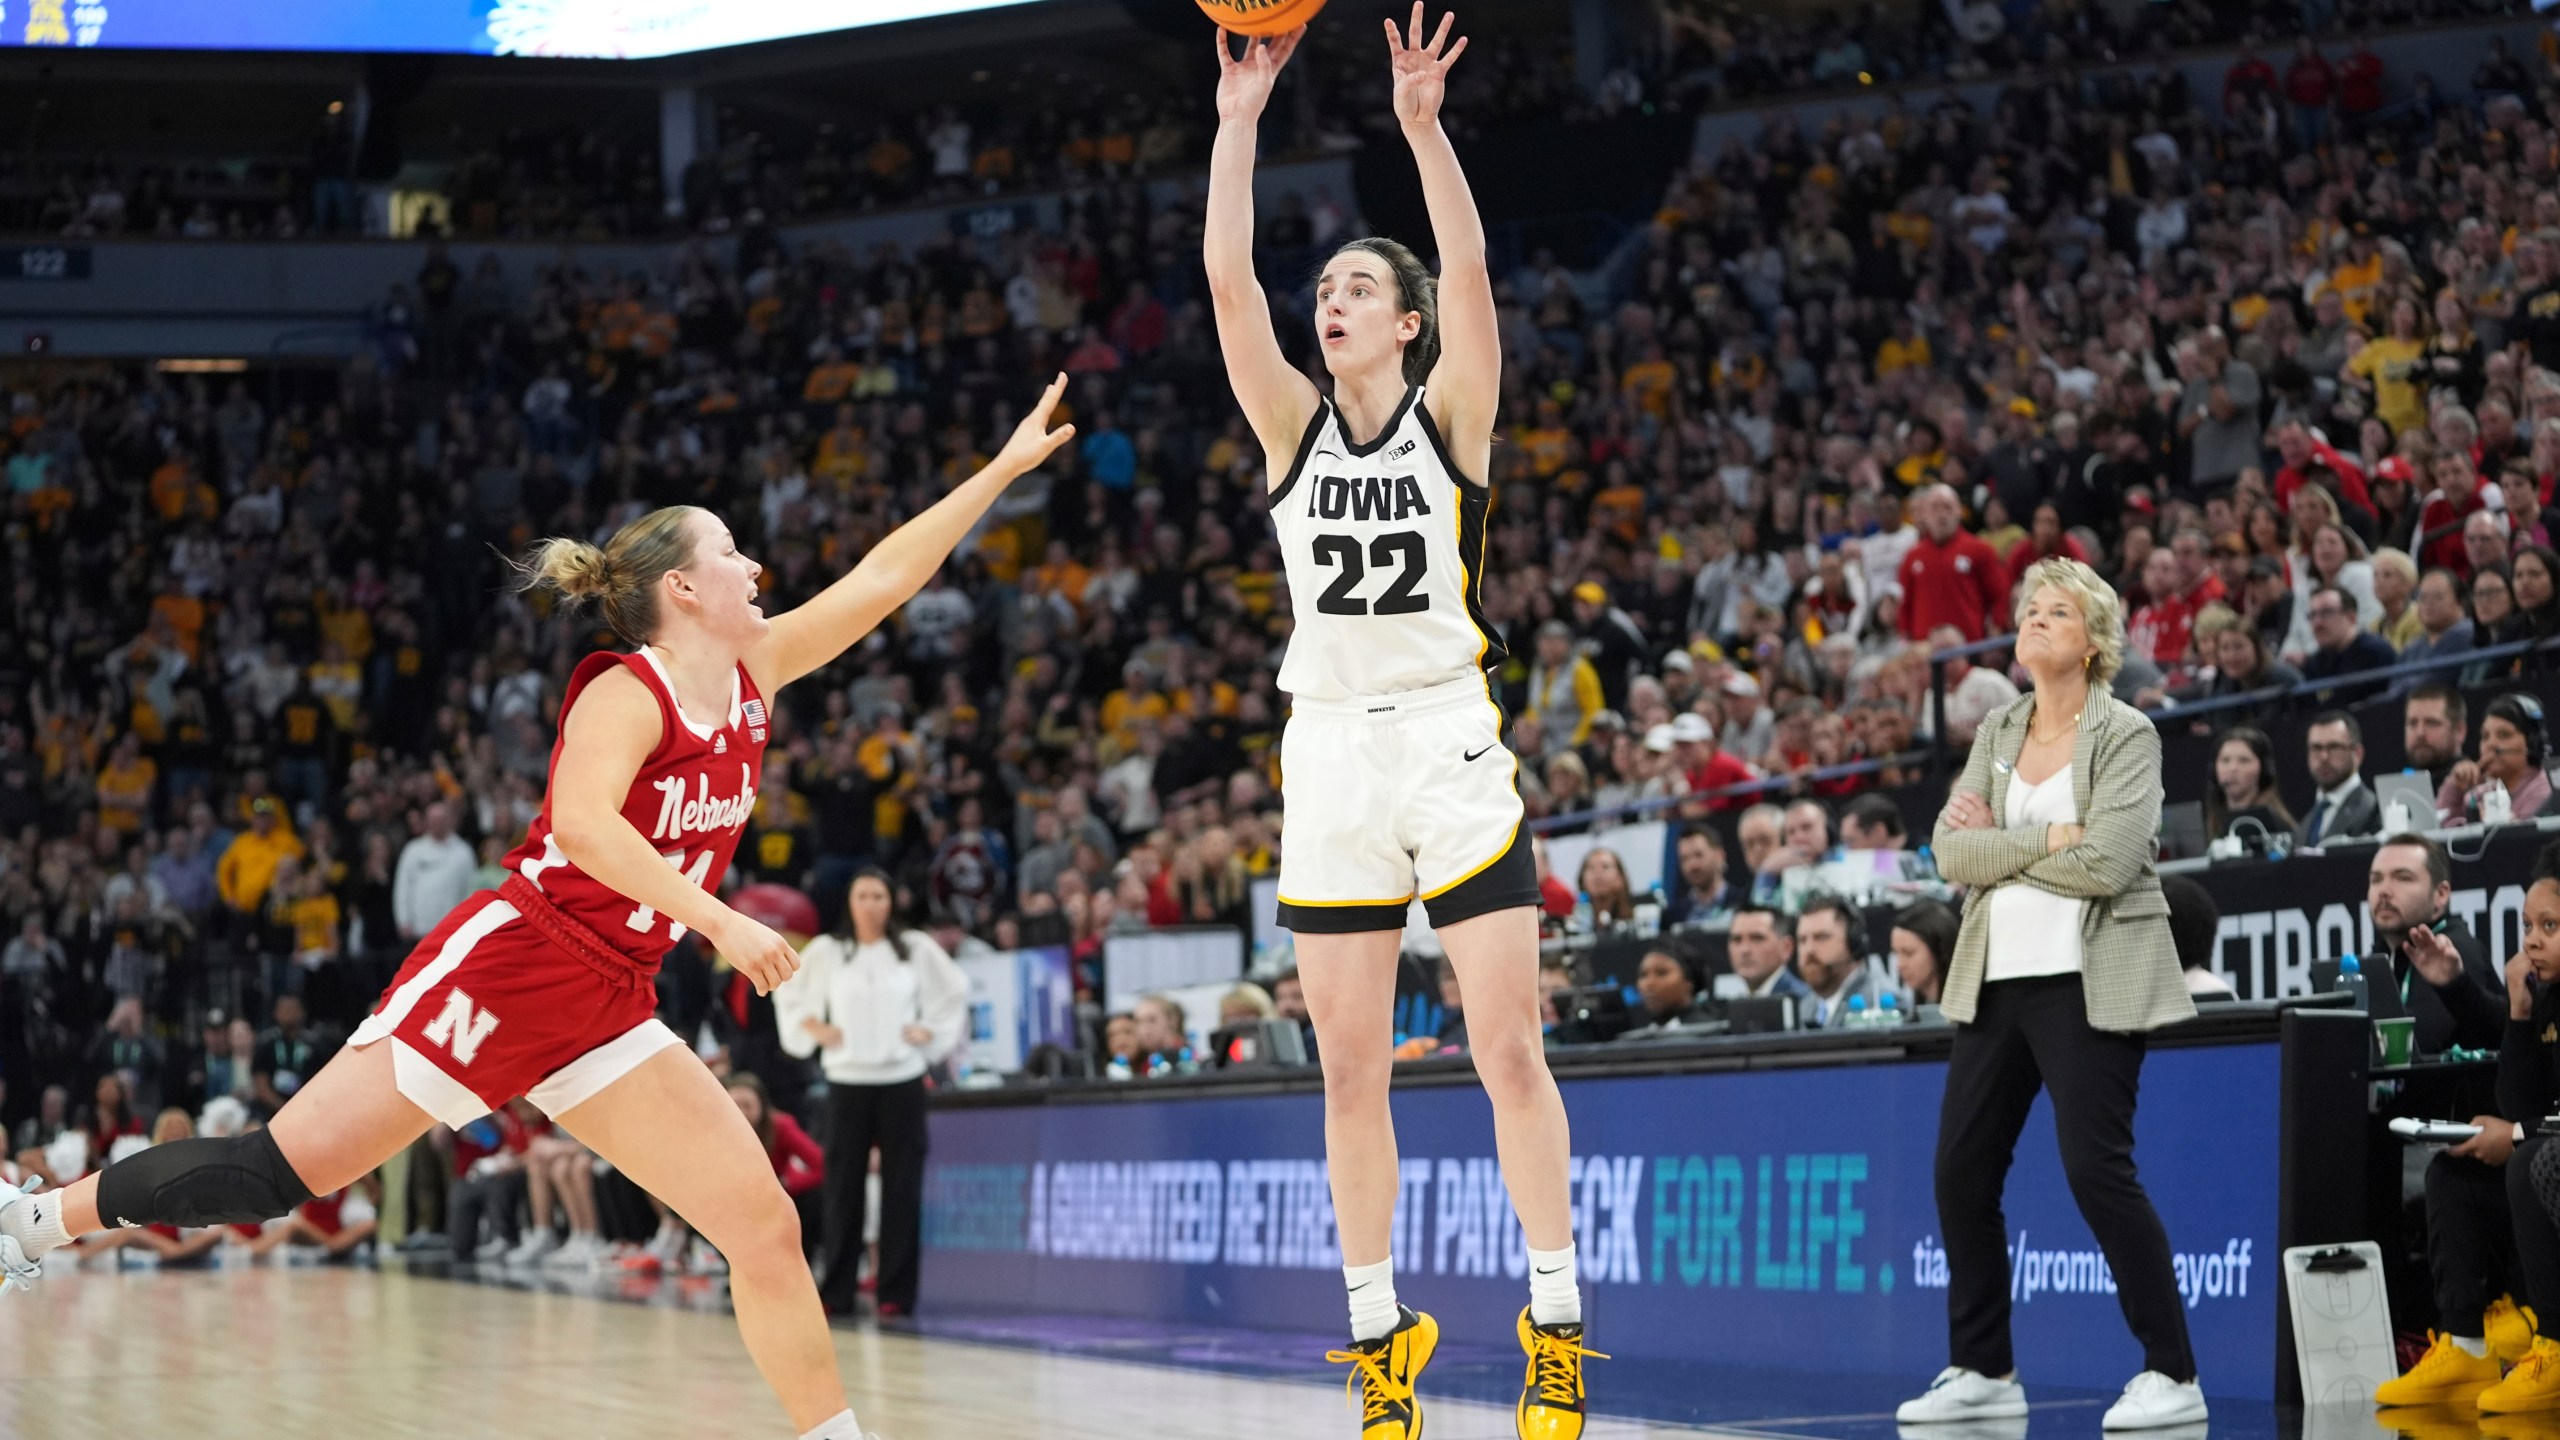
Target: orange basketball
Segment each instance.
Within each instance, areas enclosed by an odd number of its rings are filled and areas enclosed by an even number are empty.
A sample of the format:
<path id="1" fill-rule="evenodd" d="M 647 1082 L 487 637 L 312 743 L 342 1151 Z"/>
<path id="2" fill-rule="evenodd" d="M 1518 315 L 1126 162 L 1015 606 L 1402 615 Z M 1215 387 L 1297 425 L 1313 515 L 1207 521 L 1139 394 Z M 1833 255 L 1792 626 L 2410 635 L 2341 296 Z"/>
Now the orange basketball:
<path id="1" fill-rule="evenodd" d="M 1225 30 L 1247 36 L 1269 36 L 1283 34 L 1308 22 L 1323 8 L 1327 0 L 1197 0 L 1200 9 Z"/>

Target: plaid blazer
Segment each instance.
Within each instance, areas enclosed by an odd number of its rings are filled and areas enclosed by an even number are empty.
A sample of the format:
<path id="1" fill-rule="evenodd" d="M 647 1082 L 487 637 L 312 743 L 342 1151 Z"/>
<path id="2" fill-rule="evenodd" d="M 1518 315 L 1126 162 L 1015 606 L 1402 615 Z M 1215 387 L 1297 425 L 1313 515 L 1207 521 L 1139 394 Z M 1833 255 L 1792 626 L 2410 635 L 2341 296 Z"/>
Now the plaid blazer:
<path id="1" fill-rule="evenodd" d="M 1932 841 L 1940 875 L 1968 887 L 1961 930 L 1944 986 L 1942 1012 L 1958 1022 L 1972 1022 L 1987 963 L 1990 893 L 2003 885 L 2025 883 L 2086 901 L 2081 938 L 2087 1018 L 2095 1030 L 2143 1032 L 2194 1016 L 2195 1006 L 2185 987 L 2154 865 L 2162 794 L 2160 741 L 2149 719 L 2095 686 L 2087 703 L 2071 759 L 2074 798 L 2086 832 L 2078 844 L 2047 854 L 2044 827 L 1950 830 L 1941 816 Z M 2003 817 L 2015 762 L 2028 736 L 2032 694 L 1983 721 L 1957 789 L 1983 795 L 1995 817 Z"/>

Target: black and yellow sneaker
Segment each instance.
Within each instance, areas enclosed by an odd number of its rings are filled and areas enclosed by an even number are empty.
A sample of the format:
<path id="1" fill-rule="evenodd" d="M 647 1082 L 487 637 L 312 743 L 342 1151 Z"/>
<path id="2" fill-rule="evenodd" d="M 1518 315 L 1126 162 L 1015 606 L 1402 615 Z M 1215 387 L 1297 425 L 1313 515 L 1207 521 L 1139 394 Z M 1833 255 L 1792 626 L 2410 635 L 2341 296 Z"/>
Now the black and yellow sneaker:
<path id="1" fill-rule="evenodd" d="M 1578 1440 L 1584 1431 L 1586 1394 L 1582 1363 L 1585 1358 L 1607 1359 L 1607 1355 L 1585 1349 L 1583 1326 L 1579 1322 L 1546 1326 L 1533 1325 L 1530 1311 L 1524 1308 L 1518 1320 L 1518 1336 L 1528 1358 L 1523 1389 L 1514 1414 L 1518 1440 Z"/>
<path id="2" fill-rule="evenodd" d="M 1433 1317 L 1399 1305 L 1400 1323 L 1385 1338 L 1355 1343 L 1347 1350 L 1328 1351 L 1328 1362 L 1352 1365 L 1346 1388 L 1358 1395 L 1362 1416 L 1361 1440 L 1422 1440 L 1422 1411 L 1415 1393 L 1415 1383 L 1436 1349 L 1439 1331 Z"/>

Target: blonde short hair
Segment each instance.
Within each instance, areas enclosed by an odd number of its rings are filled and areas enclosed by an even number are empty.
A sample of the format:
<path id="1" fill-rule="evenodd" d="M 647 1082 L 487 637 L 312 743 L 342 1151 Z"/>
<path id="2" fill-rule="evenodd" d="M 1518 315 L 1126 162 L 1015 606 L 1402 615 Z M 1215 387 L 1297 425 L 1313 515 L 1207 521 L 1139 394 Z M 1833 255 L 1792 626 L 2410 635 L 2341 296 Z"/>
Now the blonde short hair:
<path id="1" fill-rule="evenodd" d="M 2408 583 L 2414 587 L 2419 577 L 2419 571 L 2412 557 L 2404 551 L 2389 546 L 2373 550 L 2370 562 L 2376 571 L 2388 570 L 2400 576 Z"/>
<path id="2" fill-rule="evenodd" d="M 2032 564 L 2014 588 L 2013 622 L 2036 593 L 2047 586 L 2063 591 L 2081 611 L 2087 636 L 2095 652 L 2088 670 L 2092 686 L 2108 686 L 2122 667 L 2125 641 L 2122 607 L 2117 593 L 2087 564 L 2065 557 L 2050 557 Z"/>

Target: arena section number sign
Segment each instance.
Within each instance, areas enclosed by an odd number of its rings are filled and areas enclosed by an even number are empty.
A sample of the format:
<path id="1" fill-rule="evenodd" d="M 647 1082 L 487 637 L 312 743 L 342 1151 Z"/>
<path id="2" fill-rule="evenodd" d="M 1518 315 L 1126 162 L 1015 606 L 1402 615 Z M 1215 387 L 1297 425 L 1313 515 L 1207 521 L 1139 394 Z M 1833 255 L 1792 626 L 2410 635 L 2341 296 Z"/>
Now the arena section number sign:
<path id="1" fill-rule="evenodd" d="M 92 272 L 92 251 L 86 246 L 36 245 L 32 246 L 0 246 L 0 281 L 54 282 L 90 279 Z"/>

